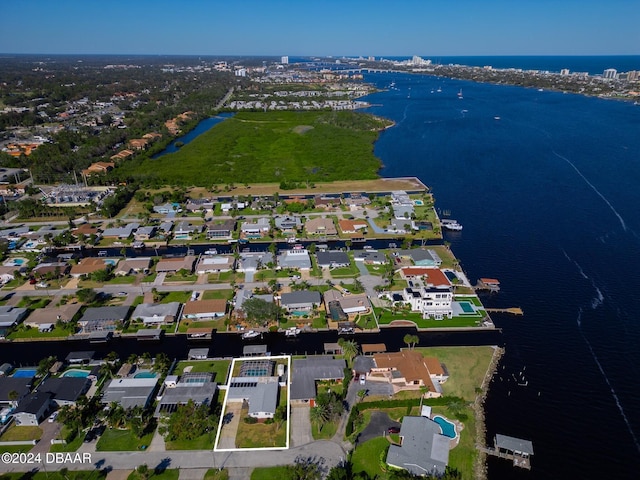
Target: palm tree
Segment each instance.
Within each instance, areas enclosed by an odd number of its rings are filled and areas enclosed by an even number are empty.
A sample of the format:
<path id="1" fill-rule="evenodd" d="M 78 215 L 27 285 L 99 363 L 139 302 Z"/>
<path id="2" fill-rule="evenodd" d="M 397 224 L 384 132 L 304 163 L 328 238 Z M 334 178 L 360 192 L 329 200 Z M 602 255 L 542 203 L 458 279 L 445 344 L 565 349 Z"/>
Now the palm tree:
<path id="1" fill-rule="evenodd" d="M 358 344 L 353 340 L 346 340 L 343 338 L 339 338 L 338 342 L 346 359 L 349 364 L 351 363 L 354 357 L 358 355 Z"/>
<path id="2" fill-rule="evenodd" d="M 417 335 L 407 334 L 403 337 L 403 340 L 407 345 L 412 350 L 419 341 L 419 337 Z"/>
<path id="3" fill-rule="evenodd" d="M 324 404 L 318 404 L 310 409 L 310 419 L 311 423 L 318 426 L 318 431 L 320 432 L 324 424 L 327 423 L 331 415 L 329 408 Z"/>

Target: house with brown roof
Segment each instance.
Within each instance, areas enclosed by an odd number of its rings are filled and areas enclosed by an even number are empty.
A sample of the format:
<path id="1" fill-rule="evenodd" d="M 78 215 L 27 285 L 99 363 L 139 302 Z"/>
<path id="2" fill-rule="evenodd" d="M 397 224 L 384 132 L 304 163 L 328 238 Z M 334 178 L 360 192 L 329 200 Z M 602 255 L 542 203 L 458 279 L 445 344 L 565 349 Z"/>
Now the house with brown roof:
<path id="1" fill-rule="evenodd" d="M 314 199 L 314 206 L 318 208 L 332 208 L 340 205 L 341 200 L 339 197 L 319 196 L 315 196 Z"/>
<path id="2" fill-rule="evenodd" d="M 409 266 L 400 269 L 401 277 L 406 280 L 413 280 L 417 279 L 421 280 L 424 284 L 436 287 L 448 287 L 452 284 L 442 270 L 436 268 L 432 268 Z"/>
<path id="3" fill-rule="evenodd" d="M 111 156 L 110 159 L 111 160 L 117 161 L 124 160 L 128 158 L 134 154 L 133 150 L 125 149 Z"/>
<path id="4" fill-rule="evenodd" d="M 393 387 L 395 393 L 404 390 L 419 390 L 422 386 L 427 389 L 426 396 L 430 398 L 441 397 L 442 391 L 439 385 L 445 381 L 448 376 L 443 375 L 444 370 L 437 359 L 428 360 L 419 352 L 405 350 L 400 352 L 375 354 L 373 357 L 375 365 L 372 369 L 368 380 L 388 381 Z M 435 371 L 433 376 L 428 367 L 430 364 Z M 437 363 L 440 367 L 436 368 Z M 436 379 L 437 376 L 442 380 Z"/>
<path id="5" fill-rule="evenodd" d="M 94 272 L 107 269 L 109 265 L 105 262 L 103 258 L 92 257 L 88 257 L 80 260 L 80 262 L 76 265 L 72 266 L 70 273 L 71 277 L 79 277 L 82 275 L 88 275 Z"/>
<path id="6" fill-rule="evenodd" d="M 72 230 L 72 234 L 76 236 L 84 235 L 89 236 L 93 234 L 93 235 L 97 235 L 99 231 L 98 227 L 95 226 L 89 223 L 85 223 L 81 225 Z"/>
<path id="7" fill-rule="evenodd" d="M 369 226 L 365 220 L 357 219 L 351 220 L 343 219 L 338 221 L 339 229 L 345 234 L 351 234 L 356 233 L 360 230 L 365 229 Z"/>
<path id="8" fill-rule="evenodd" d="M 33 328 L 37 328 L 42 331 L 49 330 L 53 328 L 58 320 L 66 323 L 72 321 L 78 314 L 83 305 L 79 303 L 72 303 L 57 307 L 51 307 L 35 309 L 25 320 L 24 324 Z"/>
<path id="9" fill-rule="evenodd" d="M 158 273 L 165 272 L 174 273 L 184 269 L 191 273 L 193 270 L 195 262 L 197 257 L 192 255 L 188 255 L 184 257 L 174 257 L 164 258 L 160 260 L 156 266 L 156 272 Z"/>
<path id="10" fill-rule="evenodd" d="M 53 277 L 58 278 L 64 276 L 68 274 L 71 268 L 69 264 L 62 262 L 49 262 L 47 263 L 42 263 L 38 265 L 32 270 L 32 274 L 38 278 L 49 277 L 49 278 Z"/>
<path id="11" fill-rule="evenodd" d="M 337 235 L 337 231 L 334 224 L 332 219 L 320 217 L 308 220 L 305 224 L 305 229 L 309 235 L 324 235 L 328 236 L 333 235 Z"/>
<path id="12" fill-rule="evenodd" d="M 150 141 L 144 138 L 140 138 L 138 139 L 133 139 L 129 140 L 128 144 L 132 149 L 137 150 L 141 150 L 145 149 L 148 145 Z"/>
<path id="13" fill-rule="evenodd" d="M 223 299 L 214 299 L 210 300 L 190 301 L 184 305 L 182 315 L 183 318 L 198 320 L 218 318 L 224 316 L 226 313 L 227 305 L 227 301 Z"/>
<path id="14" fill-rule="evenodd" d="M 104 174 L 112 170 L 116 165 L 112 162 L 95 162 L 90 165 L 87 169 L 82 169 L 82 174 L 86 177 L 90 176 L 94 174 Z"/>
<path id="15" fill-rule="evenodd" d="M 114 274 L 120 276 L 125 276 L 131 274 L 135 274 L 146 270 L 150 268 L 152 260 L 151 257 L 137 257 L 135 258 L 126 258 L 122 261 L 120 261 L 117 267 L 114 271 Z"/>

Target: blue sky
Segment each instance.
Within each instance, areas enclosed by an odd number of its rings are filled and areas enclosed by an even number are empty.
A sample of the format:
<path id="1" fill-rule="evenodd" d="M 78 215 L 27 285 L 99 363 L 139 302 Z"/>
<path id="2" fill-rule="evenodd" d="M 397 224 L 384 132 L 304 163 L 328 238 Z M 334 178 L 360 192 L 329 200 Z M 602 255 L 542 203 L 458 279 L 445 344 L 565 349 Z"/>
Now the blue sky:
<path id="1" fill-rule="evenodd" d="M 0 31 L 0 52 L 11 53 L 184 54 L 207 55 L 370 55 L 381 56 L 404 55 L 442 56 L 455 55 L 583 55 L 640 54 L 640 7 L 637 0 L 315 0 L 102 0 L 1 0 L 0 13 L 3 19 Z"/>

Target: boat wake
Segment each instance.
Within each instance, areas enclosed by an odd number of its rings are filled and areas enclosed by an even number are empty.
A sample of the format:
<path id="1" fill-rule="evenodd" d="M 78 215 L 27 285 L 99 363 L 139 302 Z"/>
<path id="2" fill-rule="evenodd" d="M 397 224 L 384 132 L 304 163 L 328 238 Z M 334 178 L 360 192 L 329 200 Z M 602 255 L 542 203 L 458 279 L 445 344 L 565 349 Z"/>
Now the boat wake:
<path id="1" fill-rule="evenodd" d="M 622 227 L 625 232 L 629 230 L 626 223 L 622 217 L 604 195 L 595 187 L 569 159 L 559 154 L 554 150 L 552 150 L 552 153 L 559 158 L 563 160 L 571 166 L 576 172 L 593 191 L 604 201 L 621 223 Z"/>
<path id="2" fill-rule="evenodd" d="M 611 394 L 633 440 L 636 449 L 640 452 L 640 443 L 633 430 L 626 414 L 617 394 L 610 381 L 591 344 L 585 334 L 582 327 L 582 321 L 583 307 L 579 306 L 576 321 L 580 335 L 585 343 L 598 369 L 609 388 Z M 583 278 L 590 281 L 596 292 L 596 296 L 591 300 L 590 307 L 593 311 L 604 303 L 604 296 L 593 280 L 587 275 L 579 264 L 574 260 L 563 250 L 563 254 L 567 260 L 574 264 Z"/>

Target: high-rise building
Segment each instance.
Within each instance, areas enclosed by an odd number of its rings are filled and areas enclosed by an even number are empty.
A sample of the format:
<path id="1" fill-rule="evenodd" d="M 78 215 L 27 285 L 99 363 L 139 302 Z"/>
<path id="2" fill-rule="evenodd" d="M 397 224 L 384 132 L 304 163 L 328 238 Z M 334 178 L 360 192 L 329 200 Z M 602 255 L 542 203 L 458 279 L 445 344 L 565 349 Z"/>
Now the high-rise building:
<path id="1" fill-rule="evenodd" d="M 627 76 L 628 81 L 633 81 L 640 80 L 640 71 L 634 70 L 628 72 L 628 78 Z"/>
<path id="2" fill-rule="evenodd" d="M 608 79 L 616 79 L 617 77 L 617 70 L 612 68 L 610 68 L 603 71 L 603 78 Z"/>
<path id="3" fill-rule="evenodd" d="M 570 74 L 570 70 L 568 69 L 563 69 L 560 71 L 560 75 L 563 76 L 568 76 Z"/>
<path id="4" fill-rule="evenodd" d="M 281 64 L 288 64 L 289 62 L 289 57 L 287 56 L 282 56 L 281 59 Z"/>

